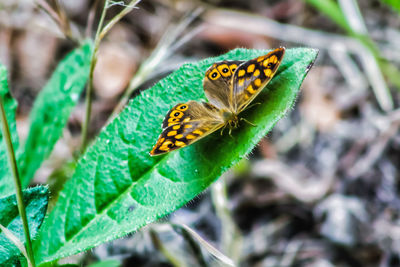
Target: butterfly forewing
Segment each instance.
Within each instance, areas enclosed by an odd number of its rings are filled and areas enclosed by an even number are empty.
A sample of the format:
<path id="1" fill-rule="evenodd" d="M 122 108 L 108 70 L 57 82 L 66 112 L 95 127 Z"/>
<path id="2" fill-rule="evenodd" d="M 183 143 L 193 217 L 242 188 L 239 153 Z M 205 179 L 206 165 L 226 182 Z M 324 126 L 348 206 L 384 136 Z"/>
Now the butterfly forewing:
<path id="1" fill-rule="evenodd" d="M 278 48 L 265 55 L 245 62 L 239 65 L 232 78 L 232 83 L 231 92 L 233 100 L 233 111 L 237 114 L 244 110 L 248 105 L 268 83 L 272 78 L 276 72 L 283 58 L 285 50 L 284 48 Z"/>
<path id="2" fill-rule="evenodd" d="M 209 103 L 201 103 L 193 101 L 188 101 L 190 102 L 178 104 L 169 111 L 163 123 L 163 130 L 151 152 L 150 155 L 157 155 L 172 151 L 181 148 L 199 140 L 223 126 L 223 121 L 219 114 L 218 109 Z"/>
<path id="3" fill-rule="evenodd" d="M 231 93 L 231 83 L 233 74 L 239 65 L 245 61 L 222 61 L 214 64 L 207 70 L 204 78 L 203 83 L 204 90 L 208 100 L 214 105 L 220 109 L 223 108 L 227 109 L 231 106 L 232 102 Z"/>

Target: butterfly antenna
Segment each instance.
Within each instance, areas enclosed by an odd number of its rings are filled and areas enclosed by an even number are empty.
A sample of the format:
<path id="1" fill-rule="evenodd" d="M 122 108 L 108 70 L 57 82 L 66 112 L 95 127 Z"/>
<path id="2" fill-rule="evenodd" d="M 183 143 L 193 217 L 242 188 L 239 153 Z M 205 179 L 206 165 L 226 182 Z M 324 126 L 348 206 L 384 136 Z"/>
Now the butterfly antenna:
<path id="1" fill-rule="evenodd" d="M 255 102 L 257 103 L 254 103 L 246 107 L 243 111 L 251 108 L 262 103 L 258 102 Z"/>

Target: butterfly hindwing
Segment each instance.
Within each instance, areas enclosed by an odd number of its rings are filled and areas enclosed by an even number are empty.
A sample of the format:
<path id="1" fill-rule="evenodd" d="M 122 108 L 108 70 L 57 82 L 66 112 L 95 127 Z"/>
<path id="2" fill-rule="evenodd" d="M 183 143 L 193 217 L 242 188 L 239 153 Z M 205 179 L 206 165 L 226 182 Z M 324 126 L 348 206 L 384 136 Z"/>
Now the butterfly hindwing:
<path id="1" fill-rule="evenodd" d="M 285 50 L 284 48 L 277 48 L 266 55 L 247 61 L 239 65 L 232 78 L 232 83 L 233 109 L 237 114 L 244 110 L 248 105 L 268 83 L 272 78 L 276 72 L 283 58 Z"/>
<path id="2" fill-rule="evenodd" d="M 207 70 L 204 78 L 203 83 L 204 90 L 208 100 L 214 105 L 219 108 L 229 108 L 232 103 L 231 94 L 231 83 L 233 74 L 239 65 L 245 61 L 222 61 L 214 64 Z"/>
<path id="3" fill-rule="evenodd" d="M 194 101 L 188 101 L 190 102 L 178 104 L 169 111 L 163 123 L 163 130 L 149 155 L 157 155 L 172 151 L 181 148 L 199 140 L 223 126 L 223 121 L 219 114 L 218 109 L 209 103 L 201 103 Z"/>

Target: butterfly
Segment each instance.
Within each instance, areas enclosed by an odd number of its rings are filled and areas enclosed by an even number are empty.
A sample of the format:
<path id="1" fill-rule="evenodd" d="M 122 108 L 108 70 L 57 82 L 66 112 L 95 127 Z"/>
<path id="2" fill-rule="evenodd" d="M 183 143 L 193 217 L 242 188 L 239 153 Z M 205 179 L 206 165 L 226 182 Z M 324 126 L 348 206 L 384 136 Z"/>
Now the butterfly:
<path id="1" fill-rule="evenodd" d="M 240 120 L 246 120 L 238 117 L 238 114 L 245 110 L 254 99 L 262 90 L 272 78 L 276 72 L 283 58 L 286 49 L 282 47 L 276 49 L 265 55 L 246 61 L 223 61 L 215 63 L 206 71 L 203 83 L 205 94 L 209 102 L 203 102 L 191 101 L 175 105 L 167 114 L 162 124 L 162 132 L 150 153 L 151 156 L 163 154 L 189 145 L 214 132 L 219 129 L 227 126 L 231 129 L 238 127 Z"/>

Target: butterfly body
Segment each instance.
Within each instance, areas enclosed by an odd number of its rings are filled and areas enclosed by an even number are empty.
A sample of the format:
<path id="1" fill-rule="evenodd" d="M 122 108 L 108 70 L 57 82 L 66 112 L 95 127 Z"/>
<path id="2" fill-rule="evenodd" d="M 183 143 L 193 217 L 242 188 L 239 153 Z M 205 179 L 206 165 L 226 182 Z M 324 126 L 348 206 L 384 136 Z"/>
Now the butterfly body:
<path id="1" fill-rule="evenodd" d="M 163 130 L 149 155 L 157 155 L 166 153 L 181 148 L 201 139 L 211 133 L 221 128 L 229 127 L 230 131 L 239 126 L 239 114 L 248 107 L 253 100 L 262 90 L 271 79 L 276 72 L 282 60 L 285 50 L 284 48 L 278 48 L 263 56 L 258 57 L 248 61 L 224 61 L 215 63 L 206 71 L 203 83 L 204 90 L 209 103 L 205 102 L 190 101 L 186 103 L 180 103 L 173 107 L 167 114 L 162 125 Z"/>

